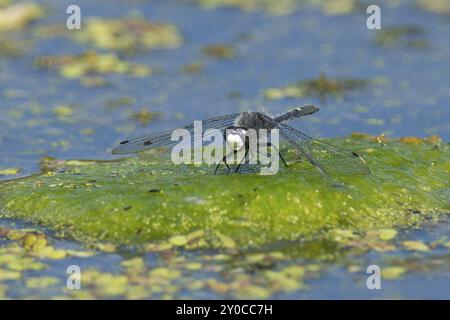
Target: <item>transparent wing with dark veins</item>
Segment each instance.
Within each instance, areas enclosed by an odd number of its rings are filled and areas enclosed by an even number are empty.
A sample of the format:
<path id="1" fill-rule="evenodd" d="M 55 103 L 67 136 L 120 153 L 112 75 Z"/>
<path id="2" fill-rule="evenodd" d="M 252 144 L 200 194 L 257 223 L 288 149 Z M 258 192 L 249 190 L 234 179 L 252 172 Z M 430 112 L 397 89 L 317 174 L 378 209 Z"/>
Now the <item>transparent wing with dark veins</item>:
<path id="1" fill-rule="evenodd" d="M 178 141 L 171 141 L 171 135 L 174 130 L 170 130 L 162 133 L 124 141 L 112 148 L 112 154 L 126 154 L 135 153 L 159 147 L 172 147 L 179 143 Z M 233 114 L 231 115 L 219 116 L 202 121 L 202 127 L 203 135 L 207 129 L 214 129 L 223 130 L 229 126 L 233 125 L 235 121 L 240 114 Z M 194 124 L 182 128 L 189 131 L 191 135 L 191 142 L 194 143 Z M 202 137 L 196 137 L 197 140 L 204 144 Z M 208 138 L 207 133 L 204 138 Z"/>
<path id="2" fill-rule="evenodd" d="M 334 145 L 319 140 L 315 140 L 300 131 L 285 124 L 277 124 L 277 126 L 280 131 L 280 135 L 285 137 L 296 150 L 309 161 L 325 173 L 335 173 L 352 174 L 365 175 L 370 174 L 370 170 L 363 158 L 354 152 L 348 151 Z"/>

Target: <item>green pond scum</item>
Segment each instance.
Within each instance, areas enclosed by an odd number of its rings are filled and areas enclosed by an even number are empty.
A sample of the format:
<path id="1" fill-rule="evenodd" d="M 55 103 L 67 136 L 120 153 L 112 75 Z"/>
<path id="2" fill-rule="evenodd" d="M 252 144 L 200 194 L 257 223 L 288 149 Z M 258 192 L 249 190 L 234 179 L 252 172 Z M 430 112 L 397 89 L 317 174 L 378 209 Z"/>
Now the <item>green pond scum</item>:
<path id="1" fill-rule="evenodd" d="M 145 77 L 151 75 L 152 69 L 146 65 L 133 63 L 121 60 L 117 55 L 111 53 L 107 54 L 101 54 L 91 51 L 89 51 L 80 55 L 44 56 L 36 59 L 34 63 L 37 67 L 47 69 L 56 68 L 61 76 L 71 79 L 76 78 L 82 78 L 89 75 L 115 74 L 126 74 L 139 77 Z"/>
<path id="2" fill-rule="evenodd" d="M 306 80 L 302 80 L 294 84 L 279 88 L 269 88 L 264 90 L 264 96 L 270 100 L 278 100 L 288 98 L 313 97 L 318 97 L 321 101 L 325 101 L 329 97 L 337 98 L 342 98 L 346 92 L 363 88 L 368 85 L 369 81 L 361 79 L 345 78 L 331 78 L 321 73 L 317 78 Z"/>
<path id="3" fill-rule="evenodd" d="M 42 159 L 42 173 L 25 178 L 1 182 L 1 217 L 19 219 L 50 228 L 51 233 L 31 228 L 27 229 L 0 227 L 0 242 L 8 241 L 0 247 L 0 297 L 7 298 L 13 282 L 22 280 L 30 298 L 45 289 L 52 293 L 46 298 L 63 299 L 127 298 L 131 299 L 154 298 L 163 299 L 200 297 L 204 294 L 221 297 L 265 299 L 292 292 L 308 290 L 308 282 L 318 277 L 330 262 L 341 264 L 348 272 L 358 274 L 364 270 L 345 258 L 371 251 L 382 253 L 408 251 L 424 254 L 436 248 L 450 246 L 447 237 L 428 243 L 413 239 L 398 239 L 399 230 L 411 229 L 438 220 L 447 214 L 450 206 L 448 200 L 450 169 L 448 145 L 435 136 L 424 139 L 410 137 L 390 139 L 356 133 L 344 139 L 332 139 L 333 144 L 357 150 L 365 157 L 372 171 L 371 175 L 362 177 L 338 176 L 341 186 L 335 187 L 306 163 L 298 163 L 273 176 L 260 176 L 256 174 L 212 175 L 211 168 L 167 165 L 159 153 L 115 161 L 91 161 Z M 33 274 L 51 267 L 53 261 L 89 258 L 113 253 L 125 253 L 120 262 L 120 271 L 111 272 L 93 267 L 83 270 L 83 290 L 67 290 L 59 277 Z M 445 267 L 448 256 L 427 257 L 425 265 L 417 254 L 414 258 L 386 258 L 382 279 L 393 282 L 411 272 L 426 272 Z M 56 244 L 59 238 L 75 239 L 83 244 L 82 248 L 68 249 Z M 149 263 L 148 254 L 154 257 Z"/>
<path id="4" fill-rule="evenodd" d="M 66 29 L 64 25 L 60 24 L 50 24 L 39 26 L 35 32 L 38 37 L 47 38 L 63 37 L 72 39 L 80 43 L 91 45 L 97 49 L 110 50 L 122 54 L 130 55 L 156 49 L 175 49 L 179 47 L 183 44 L 183 37 L 175 25 L 169 23 L 157 21 L 149 21 L 139 16 L 128 16 L 118 19 L 106 19 L 99 17 L 89 17 L 85 22 L 82 29 L 72 32 Z"/>
<path id="5" fill-rule="evenodd" d="M 308 6 L 317 8 L 327 15 L 339 15 L 348 14 L 354 11 L 357 7 L 357 0 L 337 0 L 332 2 L 324 0 L 308 0 L 304 1 L 298 0 L 224 0 L 197 0 L 198 4 L 203 7 L 209 9 L 224 7 L 237 8 L 241 10 L 250 12 L 257 11 L 261 11 L 274 16 L 282 16 L 291 14 L 303 7 Z"/>
<path id="6" fill-rule="evenodd" d="M 378 31 L 375 37 L 375 42 L 379 45 L 386 47 L 400 46 L 412 48 L 425 48 L 429 46 L 428 42 L 424 36 L 424 30 L 420 27 L 413 25 L 405 25 L 403 26 L 387 26 L 382 29 Z"/>
<path id="7" fill-rule="evenodd" d="M 379 140 L 356 134 L 349 138 L 333 140 L 336 144 L 358 152 L 365 158 L 373 173 L 368 176 L 335 176 L 343 186 L 338 187 L 320 175 L 314 168 L 303 162 L 297 163 L 273 176 L 261 176 L 257 174 L 212 175 L 212 168 L 187 166 L 178 167 L 157 158 L 132 158 L 109 162 L 63 162 L 55 166 L 59 170 L 48 170 L 44 173 L 21 179 L 2 183 L 1 209 L 3 217 L 22 219 L 49 227 L 63 236 L 77 239 L 82 242 L 105 241 L 121 244 L 157 243 L 167 241 L 175 245 L 191 247 L 220 248 L 226 241 L 230 247 L 247 248 L 270 246 L 279 241 L 297 241 L 307 239 L 334 239 L 332 229 L 348 229 L 355 233 L 378 229 L 415 226 L 448 212 L 449 150 L 446 144 L 413 138 L 405 138 L 401 141 L 383 139 Z M 191 244 L 187 237 L 200 231 L 203 235 Z M 184 237 L 173 243 L 173 237 Z"/>
<path id="8" fill-rule="evenodd" d="M 10 32 L 19 31 L 23 29 L 35 21 L 41 18 L 45 15 L 45 10 L 43 6 L 31 2 L 7 1 L 2 1 L 0 4 L 0 33 L 6 33 Z"/>

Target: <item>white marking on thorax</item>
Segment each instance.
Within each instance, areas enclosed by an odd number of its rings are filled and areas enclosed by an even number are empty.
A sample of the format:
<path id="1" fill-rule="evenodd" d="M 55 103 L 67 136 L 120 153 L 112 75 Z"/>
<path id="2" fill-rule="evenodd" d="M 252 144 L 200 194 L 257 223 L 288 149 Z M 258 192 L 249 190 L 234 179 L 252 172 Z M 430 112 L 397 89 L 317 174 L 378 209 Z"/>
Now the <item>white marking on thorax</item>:
<path id="1" fill-rule="evenodd" d="M 233 150 L 239 150 L 243 148 L 244 144 L 244 143 L 240 135 L 238 134 L 231 134 L 231 133 L 227 135 L 227 139 L 226 140 L 227 142 Z"/>

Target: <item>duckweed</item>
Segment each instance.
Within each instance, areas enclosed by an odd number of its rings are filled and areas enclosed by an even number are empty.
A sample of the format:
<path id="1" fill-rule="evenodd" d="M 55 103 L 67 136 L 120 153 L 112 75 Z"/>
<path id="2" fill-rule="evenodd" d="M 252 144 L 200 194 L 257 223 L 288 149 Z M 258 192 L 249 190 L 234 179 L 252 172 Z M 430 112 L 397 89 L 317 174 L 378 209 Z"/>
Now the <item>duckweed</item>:
<path id="1" fill-rule="evenodd" d="M 424 37 L 424 32 L 422 28 L 414 25 L 407 25 L 405 26 L 388 26 L 378 31 L 375 38 L 375 42 L 379 45 L 386 47 L 401 46 L 405 47 L 418 48 L 424 48 L 428 46 L 428 42 Z"/>
<path id="2" fill-rule="evenodd" d="M 303 80 L 291 85 L 279 88 L 269 88 L 264 90 L 264 94 L 267 99 L 274 100 L 278 100 L 288 98 L 295 98 L 313 96 L 324 100 L 329 97 L 338 98 L 342 98 L 346 92 L 363 88 L 368 85 L 368 81 L 360 79 L 344 78 L 338 78 L 336 79 L 327 77 L 325 74 L 321 74 L 318 78 L 307 80 Z"/>
<path id="3" fill-rule="evenodd" d="M 145 77 L 151 75 L 152 71 L 151 68 L 141 64 L 137 64 L 121 60 L 116 54 L 101 54 L 94 52 L 87 52 L 80 55 L 45 56 L 39 58 L 35 61 L 35 65 L 42 68 L 57 69 L 60 75 L 66 78 L 72 79 L 75 78 L 81 78 L 88 75 L 117 73 L 118 74 L 127 74 L 139 77 Z"/>
<path id="4" fill-rule="evenodd" d="M 35 21 L 44 16 L 45 12 L 42 6 L 34 3 L 28 2 L 22 3 L 15 3 L 8 5 L 7 3 L 0 6 L 0 33 L 4 32 L 8 32 L 20 30 L 24 28 L 34 21 Z"/>
<path id="5" fill-rule="evenodd" d="M 230 45 L 222 44 L 215 44 L 217 45 L 213 45 L 205 46 L 203 49 L 204 53 L 213 58 L 220 59 L 230 59 L 234 57 L 236 53 L 235 51 L 236 51 L 234 47 Z"/>
<path id="6" fill-rule="evenodd" d="M 401 243 L 404 245 L 403 246 L 408 250 L 421 251 L 428 251 L 430 250 L 428 246 L 424 243 L 420 241 L 405 241 Z"/>
<path id="7" fill-rule="evenodd" d="M 293 13 L 303 6 L 313 6 L 318 8 L 327 15 L 338 15 L 352 13 L 356 7 L 356 0 L 339 0 L 331 2 L 324 0 L 310 0 L 306 1 L 292 0 L 197 0 L 197 3 L 201 6 L 208 9 L 224 7 L 234 7 L 244 11 L 252 12 L 255 11 L 262 11 L 268 14 L 276 16 L 288 15 Z"/>
<path id="8" fill-rule="evenodd" d="M 402 277 L 405 272 L 407 272 L 407 271 L 404 267 L 398 266 L 389 266 L 391 267 L 386 267 L 382 269 L 382 278 L 385 279 L 390 280 L 394 280 L 399 278 Z"/>
<path id="9" fill-rule="evenodd" d="M 450 2 L 446 0 L 416 0 L 417 5 L 421 8 L 425 10 L 433 13 L 446 15 L 450 15 Z"/>
<path id="10" fill-rule="evenodd" d="M 3 169 L 0 169 L 0 176 L 3 175 L 14 175 L 18 174 L 21 170 L 20 168 L 7 168 Z"/>

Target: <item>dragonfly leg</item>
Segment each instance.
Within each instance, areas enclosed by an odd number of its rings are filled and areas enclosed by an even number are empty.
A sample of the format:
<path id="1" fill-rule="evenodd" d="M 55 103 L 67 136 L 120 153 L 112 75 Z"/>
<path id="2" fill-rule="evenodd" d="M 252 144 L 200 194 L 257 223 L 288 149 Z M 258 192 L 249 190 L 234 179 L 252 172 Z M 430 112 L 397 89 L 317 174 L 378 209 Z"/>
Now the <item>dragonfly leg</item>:
<path id="1" fill-rule="evenodd" d="M 283 163 L 284 163 L 285 167 L 289 167 L 289 166 L 285 160 L 281 153 L 276 146 L 272 145 L 270 141 L 269 143 L 268 141 L 267 146 L 271 146 L 270 147 L 275 149 Z"/>
<path id="2" fill-rule="evenodd" d="M 231 169 L 228 164 L 227 165 L 226 159 L 231 153 L 231 152 L 229 153 L 223 157 L 222 161 L 218 163 L 215 169 L 214 174 L 215 176 L 217 173 L 217 171 L 220 166 L 222 162 L 224 163 L 228 170 L 227 175 L 231 170 Z"/>
<path id="3" fill-rule="evenodd" d="M 246 148 L 246 149 L 243 159 L 244 163 L 245 163 L 248 152 L 249 152 L 249 148 Z M 234 173 L 238 173 L 239 170 L 242 164 L 242 159 L 239 164 L 235 170 Z"/>

